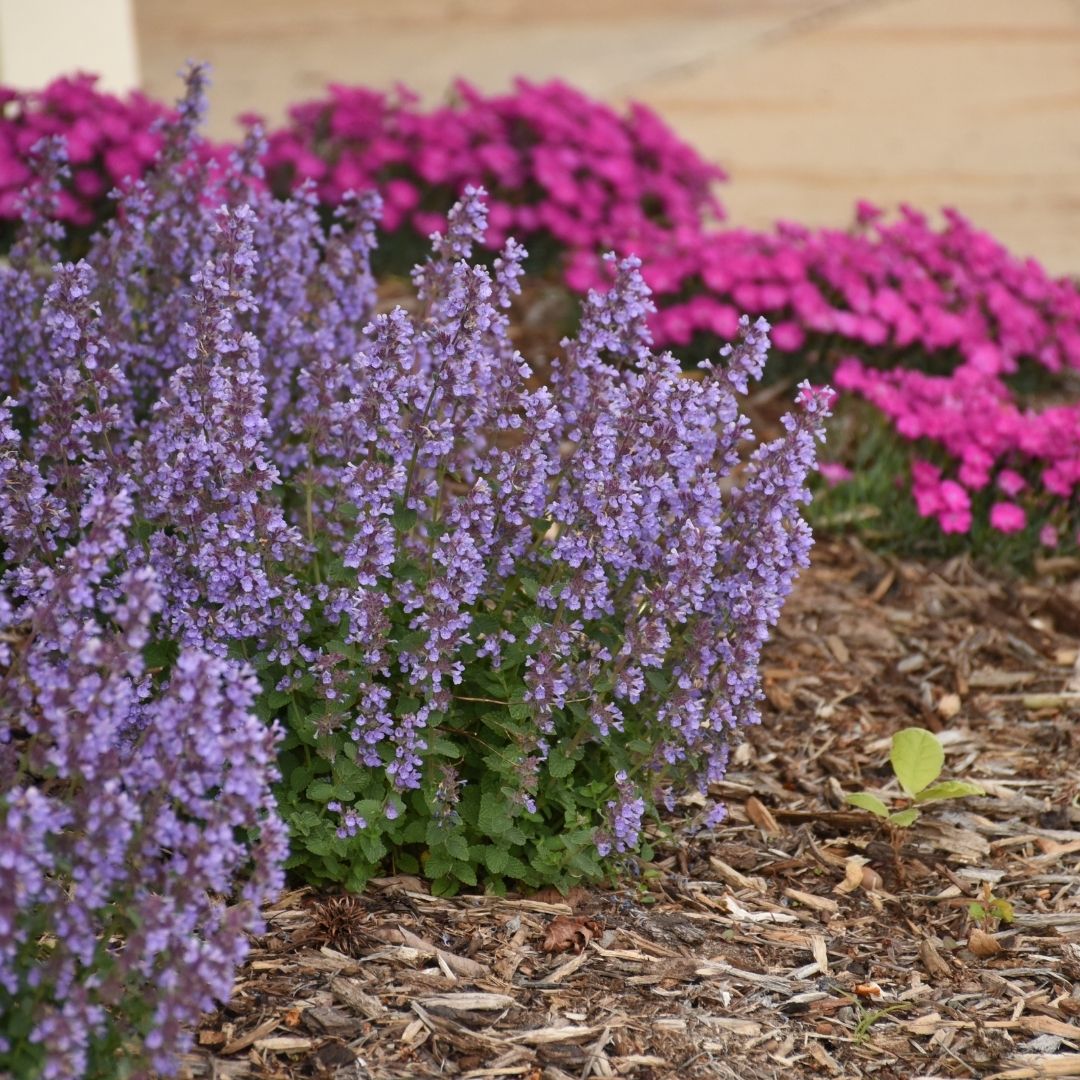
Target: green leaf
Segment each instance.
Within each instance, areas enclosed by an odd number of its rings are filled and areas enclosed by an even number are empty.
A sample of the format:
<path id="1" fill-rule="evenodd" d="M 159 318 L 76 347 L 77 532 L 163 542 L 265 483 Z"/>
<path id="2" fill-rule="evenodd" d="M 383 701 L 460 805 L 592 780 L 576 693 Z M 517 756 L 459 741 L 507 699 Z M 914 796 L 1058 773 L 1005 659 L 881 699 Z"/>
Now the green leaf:
<path id="1" fill-rule="evenodd" d="M 882 818 L 890 817 L 890 811 L 882 800 L 868 792 L 859 792 L 845 796 L 845 801 L 850 804 Z"/>
<path id="2" fill-rule="evenodd" d="M 502 848 L 490 846 L 484 849 L 484 861 L 487 868 L 492 874 L 502 874 L 506 871 L 510 858 L 509 852 Z"/>
<path id="3" fill-rule="evenodd" d="M 531 577 L 523 577 L 521 580 L 521 586 L 522 590 L 530 600 L 535 600 L 538 594 L 540 586 L 538 581 Z"/>
<path id="4" fill-rule="evenodd" d="M 668 689 L 670 684 L 668 677 L 662 670 L 654 669 L 649 669 L 644 672 L 644 678 L 652 688 L 659 693 L 665 693 Z"/>
<path id="5" fill-rule="evenodd" d="M 392 520 L 395 528 L 398 532 L 406 533 L 410 531 L 416 523 L 417 519 L 417 511 L 399 505 L 394 511 L 392 515 Z"/>
<path id="6" fill-rule="evenodd" d="M 548 770 L 550 775 L 555 778 L 563 778 L 569 776 L 574 770 L 576 763 L 576 757 L 580 755 L 580 750 L 574 751 L 574 757 L 569 752 L 572 742 L 565 739 L 550 751 L 548 762 Z"/>
<path id="7" fill-rule="evenodd" d="M 893 737 L 890 758 L 895 774 L 905 792 L 912 797 L 923 790 L 939 776 L 944 763 L 944 751 L 940 742 L 931 732 L 921 728 L 911 727 L 896 733 Z"/>
<path id="8" fill-rule="evenodd" d="M 454 861 L 445 851 L 434 851 L 423 864 L 424 873 L 429 879 L 433 880 L 445 877 L 449 874 Z"/>
<path id="9" fill-rule="evenodd" d="M 898 827 L 905 828 L 910 827 L 920 815 L 920 811 L 913 807 L 891 814 L 888 820 L 894 825 Z"/>
<path id="10" fill-rule="evenodd" d="M 933 800 L 961 798 L 971 796 L 981 796 L 986 794 L 984 789 L 977 784 L 965 781 L 949 780 L 924 789 L 915 798 L 916 803 L 921 803 Z"/>
<path id="11" fill-rule="evenodd" d="M 469 848 L 466 838 L 459 832 L 451 832 L 443 840 L 446 851 L 455 859 L 461 861 L 468 861 L 470 856 Z"/>
<path id="12" fill-rule="evenodd" d="M 315 802 L 327 802 L 335 797 L 335 788 L 333 784 L 323 781 L 315 781 L 308 786 L 306 793 L 307 798 Z"/>
<path id="13" fill-rule="evenodd" d="M 506 832 L 512 825 L 512 821 L 505 799 L 499 794 L 492 792 L 486 792 L 482 795 L 478 818 L 478 829 L 485 837 L 496 837 Z"/>
<path id="14" fill-rule="evenodd" d="M 452 869 L 453 875 L 466 884 L 473 886 L 477 886 L 477 876 L 474 868 L 469 862 L 456 862 Z"/>
<path id="15" fill-rule="evenodd" d="M 436 736 L 429 741 L 430 748 L 435 755 L 456 760 L 463 756 L 463 751 L 457 744 L 450 739 L 443 736 Z"/>

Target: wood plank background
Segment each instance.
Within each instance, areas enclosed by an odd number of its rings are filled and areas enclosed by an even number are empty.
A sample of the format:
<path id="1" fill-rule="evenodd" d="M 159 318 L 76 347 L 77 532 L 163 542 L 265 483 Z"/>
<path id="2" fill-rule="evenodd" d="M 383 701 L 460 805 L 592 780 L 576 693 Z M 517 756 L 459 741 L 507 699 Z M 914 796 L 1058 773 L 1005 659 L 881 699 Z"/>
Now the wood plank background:
<path id="1" fill-rule="evenodd" d="M 188 56 L 213 63 L 212 130 L 220 135 L 234 132 L 233 117 L 249 109 L 277 120 L 289 103 L 318 95 L 328 80 L 389 87 L 399 80 L 435 102 L 458 74 L 489 90 L 505 89 L 514 75 L 561 76 L 613 104 L 636 98 L 653 106 L 700 150 L 729 169 L 732 180 L 723 196 L 736 223 L 762 227 L 779 218 L 844 225 L 860 196 L 889 206 L 905 200 L 927 211 L 954 205 L 1021 254 L 1034 254 L 1056 273 L 1080 274 L 1080 0 L 518 0 L 135 0 L 145 87 L 155 95 L 176 96 L 175 73 Z"/>

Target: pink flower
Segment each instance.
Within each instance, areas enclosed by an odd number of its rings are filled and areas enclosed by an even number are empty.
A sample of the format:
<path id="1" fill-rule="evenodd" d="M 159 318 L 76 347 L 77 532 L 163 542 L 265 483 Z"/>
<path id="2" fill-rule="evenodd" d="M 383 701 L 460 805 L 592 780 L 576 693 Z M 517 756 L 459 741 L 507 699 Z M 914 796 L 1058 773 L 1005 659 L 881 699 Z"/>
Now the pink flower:
<path id="1" fill-rule="evenodd" d="M 1015 497 L 1027 487 L 1027 482 L 1021 475 L 1014 471 L 1009 469 L 1004 469 L 998 475 L 996 483 L 1000 490 L 1010 497 Z"/>
<path id="2" fill-rule="evenodd" d="M 990 509 L 990 523 L 992 527 L 1003 533 L 1011 533 L 1020 531 L 1025 527 L 1027 522 L 1026 515 L 1023 509 L 1014 503 L 1004 502 L 997 502 Z"/>
<path id="3" fill-rule="evenodd" d="M 854 475 L 848 467 L 840 463 L 834 462 L 821 462 L 818 467 L 818 471 L 829 487 L 834 487 L 840 483 L 850 480 Z"/>
<path id="4" fill-rule="evenodd" d="M 1052 525 L 1048 523 L 1042 526 L 1039 533 L 1039 541 L 1042 546 L 1048 548 L 1057 548 L 1059 541 L 1057 529 Z"/>
<path id="5" fill-rule="evenodd" d="M 794 352 L 802 347 L 806 339 L 805 333 L 798 323 L 791 321 L 778 323 L 774 328 L 771 335 L 772 344 L 778 349 L 787 352 Z"/>
<path id="6" fill-rule="evenodd" d="M 970 530 L 972 518 L 968 493 L 962 486 L 954 481 L 946 480 L 941 484 L 940 491 L 943 507 L 937 515 L 943 532 L 950 533 L 964 533 Z"/>

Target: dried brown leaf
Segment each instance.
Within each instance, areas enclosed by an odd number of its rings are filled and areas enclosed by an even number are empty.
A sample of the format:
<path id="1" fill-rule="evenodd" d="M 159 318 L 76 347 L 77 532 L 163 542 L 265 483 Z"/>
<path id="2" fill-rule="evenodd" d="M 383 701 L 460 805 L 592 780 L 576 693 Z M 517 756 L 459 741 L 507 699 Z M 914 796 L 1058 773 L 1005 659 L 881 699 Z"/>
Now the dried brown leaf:
<path id="1" fill-rule="evenodd" d="M 580 954 L 594 937 L 598 937 L 602 931 L 601 925 L 595 920 L 579 916 L 557 916 L 548 927 L 546 936 L 541 947 L 545 953 L 560 953 L 570 951 Z"/>
<path id="2" fill-rule="evenodd" d="M 981 958 L 987 958 L 998 954 L 1003 951 L 1003 946 L 994 936 L 977 927 L 973 927 L 970 932 L 967 944 L 969 950 L 975 955 Z"/>

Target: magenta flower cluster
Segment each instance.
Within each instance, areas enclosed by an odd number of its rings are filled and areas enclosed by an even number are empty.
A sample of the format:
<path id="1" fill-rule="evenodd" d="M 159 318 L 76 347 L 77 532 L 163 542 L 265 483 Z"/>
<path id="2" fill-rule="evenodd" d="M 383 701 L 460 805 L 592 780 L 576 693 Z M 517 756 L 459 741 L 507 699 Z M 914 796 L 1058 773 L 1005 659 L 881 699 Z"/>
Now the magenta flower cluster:
<path id="1" fill-rule="evenodd" d="M 97 90 L 95 76 L 83 74 L 56 79 L 40 91 L 23 92 L 0 86 L 0 220 L 17 221 L 20 215 L 20 195 L 31 179 L 30 157 L 34 147 L 45 137 L 63 136 L 71 171 L 57 194 L 54 212 L 57 219 L 74 226 L 92 226 L 110 213 L 109 192 L 124 180 L 142 176 L 151 167 L 161 146 L 160 124 L 171 112 L 161 104 L 137 92 L 122 98 Z"/>
<path id="2" fill-rule="evenodd" d="M 407 227 L 422 237 L 445 226 L 447 209 L 467 184 L 484 185 L 489 193 L 486 246 L 499 249 L 511 233 L 521 238 L 544 236 L 560 249 L 596 251 L 615 246 L 645 248 L 673 235 L 688 242 L 707 221 L 724 216 L 711 188 L 725 173 L 702 159 L 647 108 L 635 103 L 624 116 L 565 84 L 518 82 L 512 93 L 487 97 L 465 83 L 456 84 L 453 104 L 424 112 L 404 89 L 390 96 L 358 87 L 332 86 L 326 99 L 293 106 L 287 124 L 269 134 L 263 161 L 271 188 L 282 197 L 310 180 L 322 204 L 337 207 L 346 191 L 379 191 L 383 201 L 383 227 L 388 233 Z M 17 219 L 19 193 L 27 181 L 29 149 L 44 135 L 67 134 L 73 175 L 60 196 L 59 219 L 84 226 L 101 218 L 109 209 L 105 196 L 113 186 L 146 173 L 161 142 L 157 126 L 169 110 L 137 94 L 125 101 L 97 90 L 91 76 L 57 80 L 37 94 L 3 90 L 5 108 L 0 123 L 0 219 Z M 222 156 L 224 151 L 202 146 L 201 153 Z"/>
<path id="3" fill-rule="evenodd" d="M 782 225 L 770 233 L 716 232 L 683 249 L 656 253 L 646 259 L 646 276 L 661 304 L 652 324 L 659 339 L 677 345 L 730 334 L 739 310 L 763 311 L 772 323 L 776 349 L 817 358 L 833 368 L 837 387 L 863 397 L 884 413 L 901 436 L 937 453 L 938 464 L 915 457 L 912 489 L 920 514 L 936 518 L 945 532 L 968 532 L 972 526 L 972 497 L 977 492 L 995 491 L 988 517 L 991 528 L 1011 533 L 1027 526 L 1028 513 L 1042 520 L 1041 540 L 1053 546 L 1060 536 L 1075 537 L 1080 486 L 1080 404 L 1024 402 L 1009 380 L 1036 371 L 1057 377 L 1080 370 L 1080 291 L 1074 281 L 1050 278 L 1035 260 L 1020 260 L 956 212 L 946 211 L 943 228 L 935 229 L 925 216 L 905 207 L 897 221 L 886 221 L 875 207 L 860 204 L 857 227 L 849 231 Z M 570 275 L 582 287 L 602 278 L 596 260 L 578 263 Z"/>
<path id="4" fill-rule="evenodd" d="M 405 90 L 391 96 L 356 87 L 331 86 L 327 99 L 293 106 L 287 125 L 270 135 L 265 163 L 270 184 L 280 195 L 311 179 L 322 201 L 335 206 L 346 189 L 378 189 L 384 200 L 383 226 L 389 233 L 407 225 L 422 235 L 444 227 L 446 206 L 469 184 L 484 186 L 489 194 L 485 245 L 497 250 L 510 234 L 523 239 L 542 233 L 564 249 L 596 251 L 618 245 L 639 250 L 672 236 L 689 241 L 706 221 L 724 216 L 711 188 L 725 173 L 701 158 L 643 105 L 633 103 L 625 117 L 558 80 L 540 85 L 518 79 L 511 94 L 487 96 L 462 81 L 456 84 L 452 103 L 424 112 Z"/>

